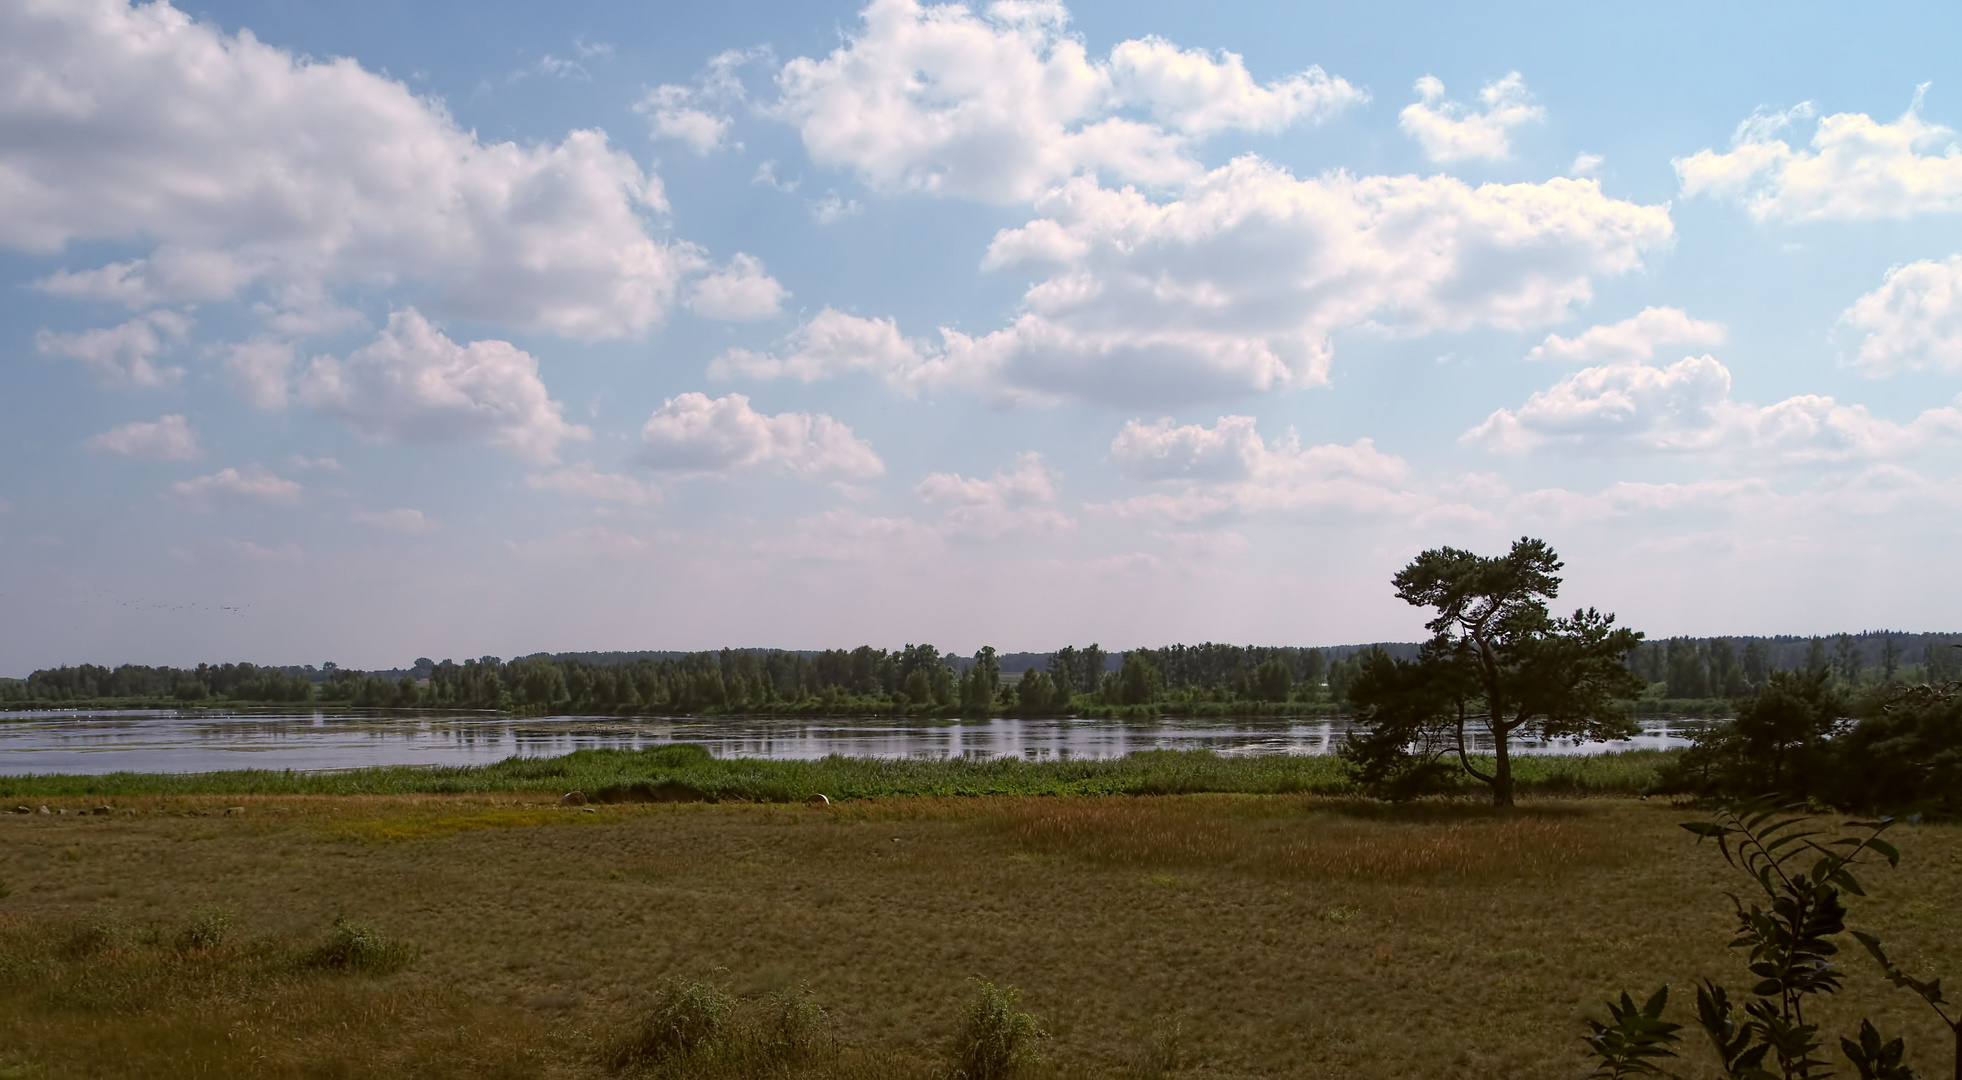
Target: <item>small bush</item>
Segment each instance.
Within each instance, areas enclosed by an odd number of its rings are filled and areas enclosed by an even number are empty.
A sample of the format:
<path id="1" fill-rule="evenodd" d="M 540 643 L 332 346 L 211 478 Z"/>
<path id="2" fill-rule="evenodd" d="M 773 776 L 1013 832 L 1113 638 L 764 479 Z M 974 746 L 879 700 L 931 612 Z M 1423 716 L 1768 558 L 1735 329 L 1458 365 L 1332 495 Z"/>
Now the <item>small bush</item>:
<path id="1" fill-rule="evenodd" d="M 793 1062 L 806 1060 L 824 1045 L 829 1017 L 813 996 L 808 986 L 800 984 L 796 989 L 771 995 L 767 1003 L 769 1009 L 767 1037 L 771 1056 Z"/>
<path id="2" fill-rule="evenodd" d="M 60 948 L 61 954 L 70 959 L 84 959 L 103 951 L 114 945 L 120 935 L 120 928 L 109 922 L 99 921 L 74 927 L 67 935 Z"/>
<path id="3" fill-rule="evenodd" d="M 1135 1080 L 1160 1080 L 1177 1072 L 1186 1065 L 1183 1043 L 1183 1024 L 1174 1020 L 1169 1026 L 1160 1026 L 1156 1032 L 1136 1053 L 1127 1074 Z"/>
<path id="4" fill-rule="evenodd" d="M 735 998 L 709 983 L 670 980 L 659 993 L 653 1011 L 637 1033 L 618 1049 L 614 1062 L 616 1067 L 654 1063 L 689 1054 L 708 1047 L 718 1039 L 736 1006 Z"/>
<path id="5" fill-rule="evenodd" d="M 968 1005 L 954 1045 L 954 1075 L 962 1080 L 1005 1080 L 1036 1062 L 1040 1056 L 1040 1042 L 1048 1037 L 1034 1016 L 1019 1009 L 1021 993 L 1017 988 L 999 988 L 982 980 Z"/>
<path id="6" fill-rule="evenodd" d="M 208 906 L 197 909 L 190 920 L 176 935 L 175 943 L 178 950 L 187 952 L 209 950 L 221 945 L 231 930 L 234 914 L 230 909 Z"/>
<path id="7" fill-rule="evenodd" d="M 384 974 L 404 968 L 415 959 L 416 951 L 412 946 L 389 939 L 371 924 L 355 922 L 338 915 L 325 940 L 304 956 L 303 964 L 308 967 L 340 971 Z"/>

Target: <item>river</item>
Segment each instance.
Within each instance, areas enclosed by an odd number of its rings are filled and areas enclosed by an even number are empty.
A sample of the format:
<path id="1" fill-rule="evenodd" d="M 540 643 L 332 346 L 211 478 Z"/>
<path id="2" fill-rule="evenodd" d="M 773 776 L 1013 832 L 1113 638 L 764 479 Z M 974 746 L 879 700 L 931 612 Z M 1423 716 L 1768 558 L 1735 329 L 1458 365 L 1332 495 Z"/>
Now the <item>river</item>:
<path id="1" fill-rule="evenodd" d="M 515 756 L 546 757 L 592 748 L 638 748 L 676 743 L 698 743 L 717 756 L 809 760 L 833 754 L 883 758 L 1016 756 L 1032 760 L 1115 757 L 1146 749 L 1208 749 L 1223 755 L 1332 753 L 1350 728 L 1340 717 L 1114 720 L 1054 718 L 942 720 L 875 718 L 794 718 L 751 716 L 695 718 L 557 716 L 524 718 L 478 713 L 371 713 L 340 711 L 121 710 L 0 712 L 0 774 L 144 772 L 196 772 L 249 768 L 318 771 L 389 765 L 480 765 Z M 1646 719 L 1640 736 L 1619 742 L 1515 741 L 1516 751 L 1527 753 L 1583 753 L 1685 745 L 1697 721 Z"/>

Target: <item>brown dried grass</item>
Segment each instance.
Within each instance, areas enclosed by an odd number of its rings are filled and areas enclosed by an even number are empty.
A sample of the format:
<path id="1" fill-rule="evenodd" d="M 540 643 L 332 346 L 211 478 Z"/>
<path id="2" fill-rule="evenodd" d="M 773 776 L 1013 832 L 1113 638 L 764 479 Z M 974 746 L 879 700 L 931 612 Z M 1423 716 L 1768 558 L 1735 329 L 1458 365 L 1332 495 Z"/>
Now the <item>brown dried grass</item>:
<path id="1" fill-rule="evenodd" d="M 136 817 L 3 817 L 0 831 L 0 1070 L 35 1062 L 38 1076 L 605 1076 L 608 1048 L 644 1016 L 651 991 L 670 978 L 711 979 L 750 999 L 806 982 L 833 1020 L 836 1049 L 800 1076 L 931 1076 L 942 1072 L 972 977 L 1018 988 L 1047 1031 L 1054 1075 L 1568 1077 L 1582 1073 L 1579 1017 L 1610 991 L 1733 973 L 1721 889 L 1734 884 L 1718 858 L 1675 827 L 1690 811 L 1630 800 L 1545 801 L 1505 815 L 1468 803 L 1394 807 L 1314 797 L 902 799 L 817 808 L 749 805 L 606 806 L 593 813 L 503 797 L 240 799 L 245 815 L 221 816 L 227 801 L 154 799 L 132 804 Z M 1904 867 L 1873 874 L 1854 912 L 1921 970 L 1962 971 L 1962 828 L 1925 825 L 1897 829 Z M 347 975 L 292 966 L 341 912 L 420 949 L 414 965 L 390 976 Z M 1929 1048 L 1936 1035 L 1903 996 L 1859 972 L 1826 1023 L 1863 1011 Z M 205 906 L 238 913 L 225 942 L 201 953 L 171 947 L 174 932 Z M 81 941 L 98 922 L 124 927 L 109 943 Z"/>

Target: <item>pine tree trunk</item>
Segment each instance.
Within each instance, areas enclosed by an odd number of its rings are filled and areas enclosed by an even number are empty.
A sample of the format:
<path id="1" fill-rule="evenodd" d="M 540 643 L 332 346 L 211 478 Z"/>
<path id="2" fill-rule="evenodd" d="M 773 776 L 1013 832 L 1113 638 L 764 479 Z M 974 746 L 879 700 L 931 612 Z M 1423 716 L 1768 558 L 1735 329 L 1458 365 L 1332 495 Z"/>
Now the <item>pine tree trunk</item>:
<path id="1" fill-rule="evenodd" d="M 1509 751 L 1509 729 L 1494 730 L 1495 769 L 1492 785 L 1492 792 L 1495 806 L 1510 807 L 1514 806 L 1513 793 L 1513 784 Z"/>

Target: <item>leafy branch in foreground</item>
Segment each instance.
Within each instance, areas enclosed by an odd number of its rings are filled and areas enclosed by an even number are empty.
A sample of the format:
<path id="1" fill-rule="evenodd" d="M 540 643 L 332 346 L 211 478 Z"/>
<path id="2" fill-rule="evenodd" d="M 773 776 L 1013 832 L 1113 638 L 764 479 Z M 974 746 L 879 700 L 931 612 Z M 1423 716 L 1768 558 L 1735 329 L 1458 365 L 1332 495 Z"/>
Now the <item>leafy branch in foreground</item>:
<path id="1" fill-rule="evenodd" d="M 1683 827 L 1703 840 L 1714 840 L 1726 861 L 1752 879 L 1757 896 L 1730 895 L 1738 929 L 1730 947 L 1747 951 L 1747 968 L 1756 979 L 1740 1009 L 1724 986 L 1706 978 L 1697 985 L 1696 1022 L 1708 1037 L 1725 1076 L 1734 1080 L 1817 1080 L 1835 1075 L 1819 1025 L 1806 1018 L 1808 1003 L 1841 990 L 1846 977 L 1837 964 L 1837 936 L 1847 931 L 1844 895 L 1866 895 L 1853 869 L 1870 854 L 1898 866 L 1900 852 L 1882 836 L 1893 824 L 1891 819 L 1846 822 L 1855 835 L 1828 840 L 1809 816 L 1767 799 L 1720 809 L 1713 820 L 1687 823 Z M 1666 986 L 1638 1010 L 1628 994 L 1608 1003 L 1610 1021 L 1588 1020 L 1587 1046 L 1599 1063 L 1593 1077 L 1668 1076 L 1656 1062 L 1677 1057 L 1678 1026 L 1663 1020 Z M 1864 1018 L 1855 1038 L 1840 1038 L 1839 1049 L 1863 1080 L 1912 1080 L 1903 1039 L 1887 1040 Z M 1917 991 L 1958 1034 L 1958 1077 L 1962 1077 L 1962 1030 L 1948 1012 L 1939 981 L 1921 982 L 1888 961 L 1877 937 L 1856 930 L 1855 935 L 1896 984 Z"/>
<path id="2" fill-rule="evenodd" d="M 1945 997 L 1940 978 L 1924 981 L 1907 974 L 1888 958 L 1879 939 L 1873 935 L 1855 930 L 1854 936 L 1881 967 L 1889 981 L 1896 986 L 1911 990 L 1924 1000 L 1950 1030 L 1955 1040 L 1954 1074 L 1957 1080 L 1962 1080 L 1962 1007 L 1962 1003 L 1948 1001 Z"/>

